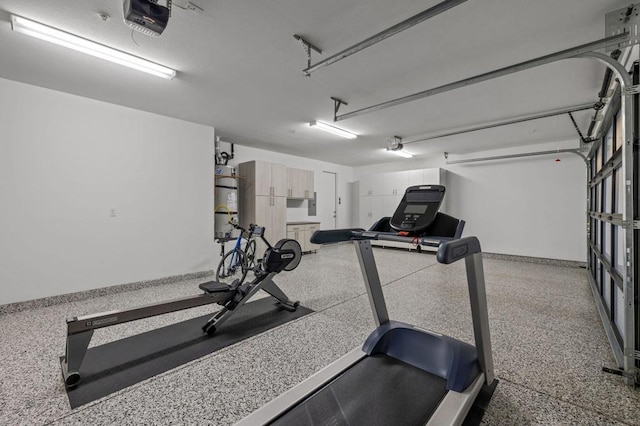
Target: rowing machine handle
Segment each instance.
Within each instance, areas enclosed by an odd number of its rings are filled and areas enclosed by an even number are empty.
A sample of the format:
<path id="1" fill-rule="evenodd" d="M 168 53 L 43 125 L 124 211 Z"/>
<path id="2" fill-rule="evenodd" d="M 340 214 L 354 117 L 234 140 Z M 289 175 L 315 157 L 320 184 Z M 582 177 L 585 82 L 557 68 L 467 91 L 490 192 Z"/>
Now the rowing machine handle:
<path id="1" fill-rule="evenodd" d="M 364 230 L 360 228 L 350 228 L 346 229 L 324 230 L 318 230 L 313 233 L 309 241 L 314 244 L 324 244 L 341 242 L 348 241 L 352 240 L 354 236 L 354 232 L 364 232 Z"/>
<path id="2" fill-rule="evenodd" d="M 437 262 L 445 264 L 450 264 L 474 254 L 482 252 L 479 241 L 476 237 L 471 236 L 460 239 L 445 242 L 440 245 L 437 252 Z"/>

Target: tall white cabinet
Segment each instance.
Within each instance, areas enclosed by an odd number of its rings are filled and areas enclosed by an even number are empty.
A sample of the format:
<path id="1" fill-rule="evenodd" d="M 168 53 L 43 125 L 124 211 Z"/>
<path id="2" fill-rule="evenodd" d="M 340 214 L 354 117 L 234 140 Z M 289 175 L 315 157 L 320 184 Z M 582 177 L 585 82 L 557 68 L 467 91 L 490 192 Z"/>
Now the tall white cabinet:
<path id="1" fill-rule="evenodd" d="M 273 244 L 287 235 L 286 224 L 286 203 L 288 187 L 286 166 L 262 161 L 249 161 L 238 165 L 239 177 L 239 223 L 246 228 L 252 223 L 265 227 L 265 237 Z M 257 255 L 261 258 L 267 246 L 258 239 L 257 244 Z"/>
<path id="2" fill-rule="evenodd" d="M 385 216 L 392 216 L 400 202 L 407 187 L 418 185 L 445 185 L 445 170 L 438 168 L 429 168 L 404 171 L 362 175 L 359 180 L 359 199 L 356 207 L 358 220 L 357 226 L 368 230 L 376 221 Z"/>

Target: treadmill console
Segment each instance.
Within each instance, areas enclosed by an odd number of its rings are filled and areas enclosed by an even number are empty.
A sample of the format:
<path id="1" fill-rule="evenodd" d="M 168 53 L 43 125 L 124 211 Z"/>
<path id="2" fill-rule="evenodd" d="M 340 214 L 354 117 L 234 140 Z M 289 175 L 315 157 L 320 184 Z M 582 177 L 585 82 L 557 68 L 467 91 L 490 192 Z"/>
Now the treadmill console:
<path id="1" fill-rule="evenodd" d="M 390 221 L 390 227 L 397 231 L 418 234 L 429 226 L 435 218 L 444 197 L 445 191 L 445 187 L 440 185 L 421 185 L 408 187 L 399 205 Z"/>

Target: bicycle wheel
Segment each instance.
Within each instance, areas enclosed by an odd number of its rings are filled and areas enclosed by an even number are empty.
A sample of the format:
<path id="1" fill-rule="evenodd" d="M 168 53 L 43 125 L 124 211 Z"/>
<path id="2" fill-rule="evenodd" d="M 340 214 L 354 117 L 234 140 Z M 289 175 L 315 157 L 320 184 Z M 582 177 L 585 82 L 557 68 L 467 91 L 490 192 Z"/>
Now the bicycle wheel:
<path id="1" fill-rule="evenodd" d="M 245 266 L 248 270 L 252 270 L 255 266 L 256 243 L 255 240 L 249 240 L 245 248 Z"/>
<path id="2" fill-rule="evenodd" d="M 239 249 L 234 249 L 225 254 L 225 255 L 220 262 L 216 271 L 216 280 L 220 282 L 225 282 L 230 285 L 235 279 L 241 279 L 243 275 L 243 267 L 245 260 L 245 255 L 243 251 Z"/>

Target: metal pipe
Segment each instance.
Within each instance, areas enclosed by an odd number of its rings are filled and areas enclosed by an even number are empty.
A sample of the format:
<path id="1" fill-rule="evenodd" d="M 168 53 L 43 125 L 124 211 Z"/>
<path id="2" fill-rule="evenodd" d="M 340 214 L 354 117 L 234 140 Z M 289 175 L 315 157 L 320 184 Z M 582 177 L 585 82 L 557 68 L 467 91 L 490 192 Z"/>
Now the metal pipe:
<path id="1" fill-rule="evenodd" d="M 215 164 L 218 165 L 223 164 L 223 160 L 224 160 L 221 154 L 221 149 L 220 144 L 221 140 L 220 136 L 216 136 L 214 144 L 215 156 Z"/>
<path id="2" fill-rule="evenodd" d="M 405 103 L 479 83 L 514 73 L 560 60 L 579 56 L 595 50 L 626 41 L 630 38 L 628 33 L 623 33 L 599 40 L 523 62 L 505 67 L 434 88 L 358 110 L 340 115 L 334 116 L 334 121 L 340 121 Z"/>
<path id="3" fill-rule="evenodd" d="M 613 73 L 611 69 L 607 67 L 604 75 L 600 91 L 598 95 L 601 101 L 605 98 L 607 98 L 607 94 L 612 78 Z M 587 132 L 587 139 L 593 139 L 597 137 L 594 133 L 597 121 L 597 110 L 590 122 Z M 612 59 L 618 60 L 622 53 L 620 49 L 618 49 L 611 53 Z"/>
<path id="4" fill-rule="evenodd" d="M 625 104 L 623 101 L 626 95 L 625 90 L 633 85 L 629 74 L 622 64 L 609 56 L 599 52 L 585 52 L 575 57 L 584 58 L 589 58 L 594 59 L 602 63 L 614 72 L 617 79 L 620 85 L 621 91 L 621 109 L 624 110 Z M 592 158 L 601 143 L 593 143 L 587 156 L 588 158 Z M 629 130 L 625 129 L 625 133 Z M 627 118 L 631 116 L 630 113 Z"/>
<path id="5" fill-rule="evenodd" d="M 407 19 L 370 37 L 324 60 L 310 66 L 302 71 L 307 75 L 314 71 L 339 61 L 366 48 L 422 22 L 463 3 L 468 0 L 446 0 L 439 4 Z"/>
<path id="6" fill-rule="evenodd" d="M 403 139 L 403 144 L 407 144 L 441 138 L 456 135 L 499 127 L 539 119 L 575 112 L 592 109 L 594 108 L 594 103 L 588 103 L 574 106 L 572 107 L 558 109 L 536 114 L 529 115 L 484 125 L 481 125 L 465 129 L 438 134 L 422 138 L 410 140 Z"/>
<path id="7" fill-rule="evenodd" d="M 446 161 L 447 165 L 487 161 L 496 160 L 515 158 L 535 156 L 556 154 L 563 153 L 572 153 L 577 155 L 581 157 L 586 163 L 587 161 L 586 157 L 577 149 L 560 149 L 558 150 L 542 151 L 508 155 L 499 156 L 487 157 L 472 159 L 460 160 Z"/>

